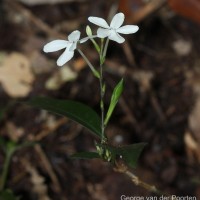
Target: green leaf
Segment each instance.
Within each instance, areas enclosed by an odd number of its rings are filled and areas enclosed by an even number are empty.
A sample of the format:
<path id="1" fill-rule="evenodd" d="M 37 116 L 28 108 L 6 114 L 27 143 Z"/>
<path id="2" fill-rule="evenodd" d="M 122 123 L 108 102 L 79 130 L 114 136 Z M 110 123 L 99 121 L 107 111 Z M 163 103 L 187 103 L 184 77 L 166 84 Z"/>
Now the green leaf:
<path id="1" fill-rule="evenodd" d="M 97 152 L 79 152 L 74 154 L 70 157 L 72 158 L 77 159 L 90 159 L 101 158 Z"/>
<path id="2" fill-rule="evenodd" d="M 137 163 L 137 161 L 143 149 L 146 144 L 147 143 L 135 143 L 137 144 L 133 144 L 120 147 L 116 147 L 108 145 L 98 144 L 98 146 L 100 146 L 104 148 L 104 152 L 108 154 L 108 150 L 110 153 L 110 157 L 111 157 L 110 161 L 114 164 L 115 160 L 117 159 L 117 157 L 121 156 L 125 163 L 130 167 L 135 168 Z M 103 157 L 107 155 L 103 155 L 102 158 L 105 158 Z"/>
<path id="3" fill-rule="evenodd" d="M 104 124 L 106 126 L 110 118 L 117 103 L 120 97 L 123 90 L 123 79 L 121 79 L 121 80 L 116 86 L 113 91 L 111 99 L 109 108 L 107 112 Z"/>
<path id="4" fill-rule="evenodd" d="M 135 144 L 129 145 L 122 147 L 116 149 L 116 152 L 120 155 L 122 155 L 122 159 L 127 163 L 127 165 L 133 168 L 135 168 L 137 164 L 137 161 L 142 151 L 146 144 L 147 143 L 137 143 Z"/>
<path id="5" fill-rule="evenodd" d="M 8 190 L 4 190 L 0 192 L 0 200 L 18 200 L 21 198 L 14 196 L 14 195 L 12 191 L 7 189 Z"/>
<path id="6" fill-rule="evenodd" d="M 44 97 L 36 97 L 26 102 L 29 105 L 37 107 L 54 113 L 60 115 L 67 117 L 74 121 L 75 121 L 89 129 L 90 131 L 100 137 L 101 137 L 101 128 L 100 123 L 101 125 L 101 120 L 97 113 L 91 108 L 88 106 L 81 103 L 75 101 L 65 100 L 61 100 Z"/>

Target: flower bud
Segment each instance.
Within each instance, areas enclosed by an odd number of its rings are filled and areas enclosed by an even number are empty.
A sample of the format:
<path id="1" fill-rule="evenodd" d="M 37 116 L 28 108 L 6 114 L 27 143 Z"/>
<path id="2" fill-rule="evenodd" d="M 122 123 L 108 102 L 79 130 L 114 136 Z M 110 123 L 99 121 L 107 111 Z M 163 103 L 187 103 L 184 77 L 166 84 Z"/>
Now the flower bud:
<path id="1" fill-rule="evenodd" d="M 92 36 L 92 31 L 90 27 L 90 26 L 87 25 L 86 30 L 86 32 L 88 36 Z"/>

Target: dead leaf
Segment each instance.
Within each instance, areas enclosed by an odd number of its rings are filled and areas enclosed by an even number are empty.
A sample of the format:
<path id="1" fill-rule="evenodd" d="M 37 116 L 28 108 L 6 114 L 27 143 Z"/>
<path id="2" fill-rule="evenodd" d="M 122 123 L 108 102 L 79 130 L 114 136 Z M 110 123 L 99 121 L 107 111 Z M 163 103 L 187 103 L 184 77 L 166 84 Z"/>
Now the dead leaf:
<path id="1" fill-rule="evenodd" d="M 49 196 L 48 195 L 48 189 L 45 183 L 45 179 L 38 173 L 37 169 L 32 166 L 31 165 L 28 161 L 24 159 L 23 162 L 24 165 L 28 173 L 29 171 L 30 175 L 30 178 L 31 182 L 33 185 L 33 192 L 37 194 L 38 196 L 38 200 L 50 200 Z"/>
<path id="2" fill-rule="evenodd" d="M 199 66 L 198 69 L 193 71 L 190 71 L 186 73 L 186 83 L 191 86 L 193 92 L 195 97 L 196 97 L 194 105 L 192 110 L 189 116 L 188 121 L 189 127 L 192 132 L 192 133 L 197 140 L 197 141 L 200 145 L 200 75 Z"/>
<path id="3" fill-rule="evenodd" d="M 0 52 L 0 66 L 1 66 L 6 56 L 6 53 L 2 52 Z"/>
<path id="4" fill-rule="evenodd" d="M 7 132 L 9 136 L 12 141 L 18 142 L 20 138 L 24 135 L 25 132 L 23 128 L 22 127 L 18 127 L 12 122 L 7 122 L 6 125 Z"/>
<path id="5" fill-rule="evenodd" d="M 84 2 L 86 0 L 17 0 L 21 2 L 22 2 L 27 5 L 32 6 L 44 4 L 53 4 L 64 3 L 69 2 L 67 3 L 72 2 L 78 2 L 76 1 L 80 2 Z"/>
<path id="6" fill-rule="evenodd" d="M 184 140 L 186 147 L 186 151 L 190 162 L 192 163 L 196 161 L 196 159 L 199 163 L 200 161 L 200 146 L 199 144 L 192 136 L 190 132 L 186 132 L 184 136 Z"/>
<path id="7" fill-rule="evenodd" d="M 198 0 L 168 0 L 168 3 L 171 8 L 179 14 L 183 15 L 183 16 L 193 20 L 199 23 L 200 23 L 200 1 Z"/>
<path id="8" fill-rule="evenodd" d="M 40 53 L 36 50 L 34 52 L 33 50 L 29 57 L 30 58 L 31 66 L 35 74 L 42 74 L 47 73 L 51 71 L 52 71 L 53 68 L 55 68 L 55 62 L 53 62 L 54 64 L 47 59 L 44 55 Z"/>
<path id="9" fill-rule="evenodd" d="M 186 73 L 186 83 L 191 86 L 194 94 L 196 98 L 195 101 L 195 103 L 191 112 L 188 118 L 188 124 L 191 132 L 186 132 L 184 137 L 184 141 L 186 146 L 186 151 L 190 162 L 195 162 L 197 159 L 200 164 L 200 73 L 199 68 L 198 66 L 196 70 L 190 71 Z"/>
<path id="10" fill-rule="evenodd" d="M 189 54 L 191 52 L 192 46 L 191 42 L 181 39 L 177 39 L 179 40 L 174 41 L 172 45 L 172 46 L 175 51 L 177 55 L 181 56 L 185 56 Z"/>
<path id="11" fill-rule="evenodd" d="M 79 58 L 75 60 L 73 64 L 73 69 L 78 72 L 85 68 L 87 66 L 85 60 L 83 58 Z"/>
<path id="12" fill-rule="evenodd" d="M 89 184 L 91 183 L 87 184 L 87 189 L 90 194 L 92 198 L 92 199 L 97 200 L 106 200 L 108 199 L 103 188 L 101 184 Z"/>
<path id="13" fill-rule="evenodd" d="M 0 82 L 6 92 L 7 93 L 12 97 L 24 97 L 28 95 L 31 90 L 31 85 L 34 80 L 34 78 L 29 61 L 24 55 L 20 53 L 15 52 L 11 54 L 6 56 L 4 60 L 0 63 Z"/>
<path id="14" fill-rule="evenodd" d="M 140 83 L 140 89 L 143 93 L 144 92 L 148 91 L 151 87 L 151 82 L 154 77 L 154 75 L 151 71 L 137 70 L 139 71 L 135 71 L 135 73 L 133 75 L 133 79 L 139 83 Z"/>
<path id="15" fill-rule="evenodd" d="M 62 67 L 54 73 L 52 77 L 48 79 L 45 85 L 46 88 L 50 90 L 58 90 L 64 83 L 68 81 L 72 81 L 76 79 L 77 77 L 77 73 L 73 71 L 67 66 L 66 67 Z"/>
<path id="16" fill-rule="evenodd" d="M 192 129 L 192 131 L 197 139 L 197 140 L 200 144 L 200 98 L 198 98 L 196 102 L 192 111 L 189 116 L 189 125 L 191 131 Z"/>

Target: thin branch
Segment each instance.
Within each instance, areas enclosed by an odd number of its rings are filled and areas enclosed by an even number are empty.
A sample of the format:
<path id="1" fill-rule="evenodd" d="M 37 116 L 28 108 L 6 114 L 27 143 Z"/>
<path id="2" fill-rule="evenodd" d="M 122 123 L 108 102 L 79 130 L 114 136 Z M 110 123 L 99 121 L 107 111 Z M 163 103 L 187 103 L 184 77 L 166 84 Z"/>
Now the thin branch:
<path id="1" fill-rule="evenodd" d="M 11 8 L 19 13 L 25 18 L 27 19 L 33 24 L 41 30 L 48 34 L 50 36 L 57 37 L 63 39 L 67 37 L 63 34 L 58 33 L 58 32 L 53 29 L 40 19 L 31 12 L 26 8 L 24 6 L 17 2 L 12 0 L 10 0 L 6 1 L 6 3 L 9 8 Z"/>
<path id="2" fill-rule="evenodd" d="M 157 186 L 151 185 L 143 181 L 137 176 L 132 172 L 131 172 L 125 164 L 120 162 L 115 162 L 115 164 L 114 171 L 127 175 L 135 185 L 143 188 L 149 191 L 149 192 L 153 192 L 155 194 L 159 195 L 163 195 L 169 200 L 178 200 L 175 198 L 172 197 L 174 196 L 167 194 L 166 194 L 158 189 L 155 187 Z"/>

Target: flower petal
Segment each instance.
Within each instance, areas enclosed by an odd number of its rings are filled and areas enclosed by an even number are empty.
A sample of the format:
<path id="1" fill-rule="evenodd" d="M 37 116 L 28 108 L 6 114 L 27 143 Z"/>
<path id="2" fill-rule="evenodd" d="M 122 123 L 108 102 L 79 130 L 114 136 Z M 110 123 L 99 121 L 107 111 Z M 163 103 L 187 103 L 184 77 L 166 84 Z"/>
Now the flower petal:
<path id="1" fill-rule="evenodd" d="M 112 20 L 110 26 L 112 28 L 117 29 L 123 24 L 124 20 L 125 17 L 123 13 L 119 13 L 115 15 Z"/>
<path id="2" fill-rule="evenodd" d="M 126 34 L 132 34 L 138 31 L 139 29 L 139 27 L 135 25 L 126 25 L 124 26 L 123 26 L 117 29 L 118 34 L 119 33 Z"/>
<path id="3" fill-rule="evenodd" d="M 91 23 L 95 23 L 94 24 L 104 28 L 109 28 L 109 26 L 106 21 L 102 18 L 96 17 L 89 17 L 88 19 Z"/>
<path id="4" fill-rule="evenodd" d="M 68 41 L 64 40 L 55 40 L 53 41 L 52 41 L 48 43 L 43 47 L 43 51 L 47 53 L 50 52 L 54 52 L 62 49 L 67 47 L 68 43 Z"/>
<path id="5" fill-rule="evenodd" d="M 74 55 L 74 51 L 69 51 L 69 49 L 66 49 L 61 55 L 58 59 L 57 61 L 57 65 L 60 66 L 62 66 L 71 59 Z"/>
<path id="6" fill-rule="evenodd" d="M 90 36 L 83 38 L 80 40 L 78 41 L 81 43 L 83 43 L 90 39 L 96 38 L 97 36 L 98 35 L 93 35 L 91 36 Z"/>
<path id="7" fill-rule="evenodd" d="M 110 34 L 110 30 L 109 29 L 99 28 L 98 28 L 97 32 L 97 36 L 100 38 L 104 38 L 109 36 Z"/>
<path id="8" fill-rule="evenodd" d="M 69 47 L 69 51 L 74 51 L 77 47 L 77 42 L 75 42 L 71 43 L 71 45 Z"/>
<path id="9" fill-rule="evenodd" d="M 81 35 L 80 31 L 76 30 L 74 31 L 68 36 L 68 40 L 71 42 L 76 41 L 78 41 L 80 37 L 80 33 Z"/>
<path id="10" fill-rule="evenodd" d="M 109 37 L 108 36 L 109 39 L 117 42 L 118 43 L 122 43 L 126 40 L 124 38 L 119 35 L 116 31 L 112 31 Z"/>

